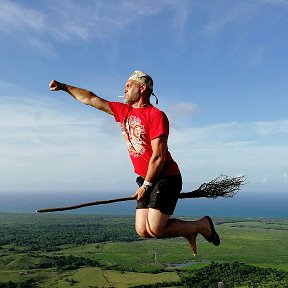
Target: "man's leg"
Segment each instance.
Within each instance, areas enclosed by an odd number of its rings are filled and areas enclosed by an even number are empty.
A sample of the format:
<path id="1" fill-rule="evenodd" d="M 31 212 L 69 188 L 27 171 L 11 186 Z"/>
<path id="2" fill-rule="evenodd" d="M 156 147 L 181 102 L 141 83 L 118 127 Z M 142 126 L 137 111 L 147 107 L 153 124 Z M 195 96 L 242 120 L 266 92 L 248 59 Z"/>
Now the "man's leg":
<path id="1" fill-rule="evenodd" d="M 198 233 L 209 236 L 210 231 L 207 229 L 206 224 L 202 219 L 195 221 L 184 221 L 177 219 L 170 219 L 170 216 L 162 213 L 158 210 L 150 208 L 143 209 L 136 209 L 136 216 L 135 225 L 136 231 L 138 235 L 144 238 L 152 238 L 150 237 L 159 238 L 185 237 L 188 241 L 194 255 L 198 254 L 197 253 L 196 237 Z"/>
<path id="2" fill-rule="evenodd" d="M 197 254 L 197 250 L 196 239 L 198 232 L 206 239 L 210 237 L 212 233 L 210 225 L 208 219 L 205 217 L 196 221 L 185 221 L 173 218 L 171 219 L 169 215 L 165 215 L 156 209 L 149 208 L 147 213 L 146 230 L 152 237 L 158 238 L 185 237 L 188 241 L 190 246 L 193 252 L 193 254 Z"/>
<path id="3" fill-rule="evenodd" d="M 149 233 L 146 228 L 147 225 L 148 213 L 149 208 L 145 208 L 141 209 L 136 209 L 135 229 L 135 230 L 140 237 L 146 238 L 150 238 L 152 237 Z"/>
<path id="4" fill-rule="evenodd" d="M 152 236 L 162 238 L 177 237 L 181 236 L 185 237 L 190 234 L 196 234 L 200 233 L 203 237 L 208 238 L 212 232 L 210 227 L 209 222 L 205 217 L 201 219 L 194 221 L 187 221 L 176 219 L 162 213 L 158 209 L 149 208 L 147 215 L 147 229 Z"/>

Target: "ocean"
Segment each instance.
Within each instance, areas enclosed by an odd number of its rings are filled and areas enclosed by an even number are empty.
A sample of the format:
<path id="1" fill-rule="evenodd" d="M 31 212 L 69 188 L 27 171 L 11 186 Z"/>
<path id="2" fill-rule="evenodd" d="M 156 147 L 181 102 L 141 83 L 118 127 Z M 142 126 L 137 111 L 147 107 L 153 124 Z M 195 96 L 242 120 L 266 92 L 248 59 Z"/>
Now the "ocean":
<path id="1" fill-rule="evenodd" d="M 267 218 L 288 218 L 288 211 L 287 207 L 288 201 L 288 193 L 272 193 L 248 192 L 246 191 L 242 193 L 240 192 L 232 198 L 225 198 L 209 199 L 205 198 L 187 199 L 179 199 L 174 215 L 177 216 L 201 216 L 208 215 L 216 217 L 247 217 L 256 218 L 260 217 Z M 0 205 L 0 212 L 25 213 L 36 213 L 36 210 L 42 208 L 68 206 L 81 203 L 98 201 L 131 196 L 126 194 L 115 194 L 109 193 L 105 195 L 101 194 L 84 193 L 80 194 L 56 193 L 42 193 L 0 193 L 1 198 Z M 135 211 L 135 201 L 118 202 L 110 204 L 100 205 L 62 212 L 56 212 L 59 213 L 114 215 L 134 215 Z"/>

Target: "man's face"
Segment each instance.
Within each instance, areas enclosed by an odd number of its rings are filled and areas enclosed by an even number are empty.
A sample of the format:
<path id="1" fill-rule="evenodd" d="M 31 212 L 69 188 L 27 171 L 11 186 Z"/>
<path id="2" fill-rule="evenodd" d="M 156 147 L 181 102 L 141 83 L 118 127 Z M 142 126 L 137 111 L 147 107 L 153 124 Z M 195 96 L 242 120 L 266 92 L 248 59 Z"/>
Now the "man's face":
<path id="1" fill-rule="evenodd" d="M 140 97 L 140 84 L 137 82 L 133 80 L 128 80 L 125 85 L 124 94 L 125 92 L 124 102 L 131 105 L 139 101 Z"/>

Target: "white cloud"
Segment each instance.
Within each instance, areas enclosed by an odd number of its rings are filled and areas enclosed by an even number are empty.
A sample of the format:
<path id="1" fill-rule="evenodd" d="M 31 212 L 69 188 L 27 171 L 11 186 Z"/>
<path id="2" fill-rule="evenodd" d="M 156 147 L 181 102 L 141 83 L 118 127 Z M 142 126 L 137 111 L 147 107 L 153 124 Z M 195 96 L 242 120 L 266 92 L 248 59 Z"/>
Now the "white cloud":
<path id="1" fill-rule="evenodd" d="M 52 25 L 55 35 L 60 36 L 60 39 L 67 40 L 71 39 L 73 40 L 75 36 L 83 40 L 91 39 L 95 37 L 101 40 L 113 37 L 122 30 L 127 27 L 132 26 L 131 33 L 136 30 L 140 19 L 144 17 L 150 17 L 158 14 L 168 8 L 172 8 L 171 11 L 175 13 L 174 18 L 177 24 L 178 29 L 175 35 L 179 35 L 179 27 L 181 31 L 185 29 L 185 17 L 182 16 L 186 14 L 187 9 L 183 9 L 183 3 L 179 5 L 179 3 L 175 1 L 135 1 L 125 0 L 120 2 L 115 3 L 105 1 L 89 2 L 84 7 L 81 3 L 70 1 L 64 1 L 60 2 L 60 10 L 58 4 L 56 9 L 54 9 L 55 21 L 56 25 Z M 77 14 L 77 18 L 73 16 Z"/>
<path id="2" fill-rule="evenodd" d="M 216 2 L 214 6 L 211 7 L 211 15 L 209 21 L 205 25 L 202 31 L 203 35 L 213 37 L 217 35 L 227 29 L 233 24 L 234 25 L 239 22 L 244 22 L 251 17 L 251 13 L 253 14 L 254 9 L 256 9 L 252 7 L 256 6 L 252 4 L 252 6 L 248 3 L 238 2 L 235 6 L 235 3 L 229 5 L 228 1 Z"/>
<path id="3" fill-rule="evenodd" d="M 39 51 L 44 54 L 47 55 L 51 54 L 54 51 L 52 47 L 46 39 L 47 35 L 43 35 L 43 33 L 49 33 L 49 24 L 47 16 L 42 12 L 33 8 L 29 8 L 15 2 L 10 1 L 0 0 L 0 32 L 6 36 L 11 40 L 11 39 L 17 43 L 21 43 L 21 48 L 31 48 L 35 51 Z"/>
<path id="4" fill-rule="evenodd" d="M 236 58 L 242 65 L 250 67 L 258 66 L 270 60 L 268 58 L 277 44 L 278 40 L 270 41 L 268 40 L 271 29 L 274 29 L 276 20 L 280 23 L 280 27 L 285 25 L 286 19 L 284 14 L 288 7 L 287 1 L 283 0 L 275 1 L 271 0 L 237 1 L 213 1 L 213 4 L 206 8 L 205 14 L 208 20 L 202 24 L 202 28 L 199 29 L 201 39 L 205 44 L 203 50 L 207 53 L 208 50 L 210 54 L 218 53 L 219 50 L 226 51 L 226 56 L 230 58 L 233 62 Z M 279 14 L 274 12 L 278 11 L 284 16 L 279 19 Z M 276 17 L 268 17 L 269 13 L 277 15 Z M 265 37 L 265 32 L 268 36 Z"/>
<path id="5" fill-rule="evenodd" d="M 283 181 L 286 185 L 288 182 L 288 173 L 285 172 L 281 175 L 283 175 Z"/>
<path id="6" fill-rule="evenodd" d="M 288 131 L 288 120 L 279 120 L 279 121 L 272 122 L 274 121 L 260 121 L 256 122 L 251 125 L 252 129 L 255 129 L 259 135 L 264 136 L 269 136 L 273 137 L 275 135 L 286 135 L 287 137 Z"/>
<path id="7" fill-rule="evenodd" d="M 262 15 L 264 9 L 271 9 L 275 7 L 279 8 L 280 5 L 284 9 L 288 8 L 288 2 L 285 0 L 256 0 L 252 1 L 239 1 L 235 2 L 227 1 L 214 1 L 214 5 L 211 5 L 211 15 L 209 21 L 205 25 L 202 31 L 203 35 L 211 37 L 215 36 L 227 30 L 231 29 L 231 25 L 234 25 L 236 28 L 239 24 L 240 31 L 244 31 L 240 28 L 243 28 L 248 33 L 246 24 L 248 24 L 250 31 L 254 28 L 250 25 L 257 17 Z M 271 21 L 273 22 L 275 20 L 273 19 L 266 19 L 266 25 Z M 261 46 L 258 52 L 263 53 Z M 242 32 L 239 36 L 241 37 Z"/>
<path id="8" fill-rule="evenodd" d="M 31 8 L 27 3 L 16 1 L 15 2 L 0 0 L 1 7 L 0 14 L 0 32 L 4 33 L 30 47 L 43 53 L 48 54 L 53 52 L 53 42 L 69 42 L 93 40 L 96 39 L 102 41 L 117 37 L 120 31 L 139 22 L 139 18 L 150 17 L 162 12 L 166 9 L 171 8 L 170 12 L 174 14 L 176 32 L 174 34 L 176 38 L 183 38 L 187 16 L 186 1 L 179 5 L 178 1 L 135 1 L 125 0 L 120 2 L 94 1 L 85 1 L 85 5 L 81 2 L 69 0 L 63 1 L 55 1 L 56 5 L 51 4 L 41 11 L 41 6 Z M 134 32 L 137 26 L 131 27 Z"/>
<path id="9" fill-rule="evenodd" d="M 168 107 L 165 110 L 169 116 L 169 119 L 171 127 L 176 126 L 182 125 L 181 121 L 186 119 L 193 115 L 194 113 L 198 112 L 199 109 L 197 105 L 193 103 L 189 102 L 179 102 Z"/>
<path id="10" fill-rule="evenodd" d="M 130 186 L 134 181 L 133 170 L 118 126 L 111 117 L 80 104 L 73 106 L 69 100 L 66 104 L 55 102 L 50 98 L 41 97 L 36 100 L 30 91 L 18 93 L 15 86 L 11 91 L 22 96 L 0 96 L 0 125 L 1 191 L 32 190 L 48 190 L 75 191 L 80 189 L 84 191 L 101 190 L 117 190 L 121 184 L 122 190 L 132 191 Z M 276 184 L 287 185 L 287 177 L 288 133 L 287 129 L 288 119 L 279 121 L 242 123 L 236 122 L 196 127 L 177 125 L 171 128 L 171 135 L 169 141 L 169 146 L 173 156 L 180 166 L 184 180 L 184 186 L 189 186 L 214 178 L 222 173 L 232 176 L 236 176 L 240 174 L 246 175 L 252 185 Z M 185 104 L 180 110 L 187 108 L 188 112 L 194 112 L 194 106 Z M 267 179 L 264 184 L 263 179 Z"/>
<path id="11" fill-rule="evenodd" d="M 26 29 L 30 29 L 34 31 L 39 31 L 46 27 L 45 26 L 46 18 L 44 14 L 39 11 L 30 8 L 26 8 L 11 1 L 0 0 L 0 5 L 1 6 L 0 13 L 0 31 L 7 33 L 10 33 L 14 31 L 25 31 Z"/>
<path id="12" fill-rule="evenodd" d="M 276 6 L 281 5 L 283 7 L 288 7 L 288 3 L 287 0 L 255 0 L 255 2 L 258 2 L 260 4 L 270 4 L 272 6 Z"/>
<path id="13" fill-rule="evenodd" d="M 263 183 L 263 174 L 269 183 L 284 183 L 283 178 L 283 172 L 287 168 L 288 154 L 288 133 L 286 129 L 287 119 L 280 121 L 263 122 L 241 123 L 227 123 L 202 127 L 184 127 L 171 130 L 169 145 L 175 158 L 179 163 L 182 169 L 183 177 L 189 186 L 195 181 L 200 183 L 203 178 L 207 180 L 213 178 L 222 173 L 233 176 L 240 174 L 245 175 L 251 180 L 250 186 L 254 187 Z"/>
<path id="14" fill-rule="evenodd" d="M 121 185 L 127 178 L 123 167 L 127 166 L 126 171 L 131 169 L 127 155 L 118 151 L 125 148 L 120 133 L 114 134 L 113 118 L 108 126 L 105 117 L 111 116 L 93 113 L 83 105 L 76 108 L 61 106 L 49 100 L 36 101 L 22 95 L 22 97 L 0 97 L 0 104 L 1 113 L 0 118 L 0 130 L 1 186 L 0 192 L 14 190 L 18 191 L 60 189 L 65 191 L 79 189 L 91 192 L 96 184 L 102 187 L 96 189 L 109 190 L 114 185 Z"/>

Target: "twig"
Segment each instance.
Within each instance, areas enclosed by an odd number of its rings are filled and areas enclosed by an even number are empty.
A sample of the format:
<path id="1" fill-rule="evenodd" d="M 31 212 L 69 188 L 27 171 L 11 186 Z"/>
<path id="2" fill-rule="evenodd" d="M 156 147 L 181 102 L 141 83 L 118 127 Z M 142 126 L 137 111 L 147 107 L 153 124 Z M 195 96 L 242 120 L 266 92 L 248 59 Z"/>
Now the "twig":
<path id="1" fill-rule="evenodd" d="M 108 204 L 116 202 L 120 202 L 132 200 L 135 200 L 135 197 L 126 197 L 122 198 L 118 198 L 107 200 L 102 200 L 93 202 L 89 202 L 75 205 L 61 207 L 51 208 L 45 208 L 36 210 L 36 212 L 40 213 L 47 212 L 53 212 L 69 210 L 77 209 L 90 206 L 94 206 L 102 204 Z"/>

